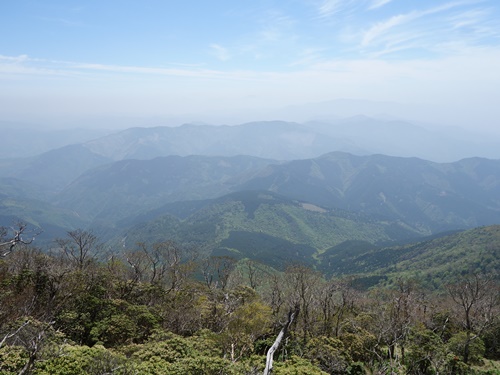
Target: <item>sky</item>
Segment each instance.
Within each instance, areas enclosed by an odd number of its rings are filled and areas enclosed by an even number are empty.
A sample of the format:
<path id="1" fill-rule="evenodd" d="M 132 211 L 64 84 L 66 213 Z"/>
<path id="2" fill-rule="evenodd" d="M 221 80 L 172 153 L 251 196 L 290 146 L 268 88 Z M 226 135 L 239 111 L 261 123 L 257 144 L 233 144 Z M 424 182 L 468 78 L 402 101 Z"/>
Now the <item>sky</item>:
<path id="1" fill-rule="evenodd" d="M 144 118 L 160 121 L 214 121 L 229 122 L 271 119 L 291 107 L 304 106 L 344 99 L 395 103 L 408 110 L 397 115 L 433 123 L 493 131 L 500 129 L 500 3 L 496 0 L 445 1 L 435 0 L 296 0 L 281 1 L 261 0 L 182 0 L 119 0 L 43 0 L 0 0 L 0 121 L 24 121 L 43 124 L 100 124 L 104 121 L 143 125 Z"/>

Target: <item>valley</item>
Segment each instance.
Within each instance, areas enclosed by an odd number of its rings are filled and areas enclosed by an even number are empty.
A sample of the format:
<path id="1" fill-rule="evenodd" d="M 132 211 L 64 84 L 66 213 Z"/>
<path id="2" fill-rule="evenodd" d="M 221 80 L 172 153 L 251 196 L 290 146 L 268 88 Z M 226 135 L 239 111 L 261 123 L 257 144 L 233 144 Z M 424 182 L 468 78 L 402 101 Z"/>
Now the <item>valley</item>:
<path id="1" fill-rule="evenodd" d="M 38 334 L 64 352 L 63 356 L 20 349 L 21 356 L 40 355 L 43 360 L 32 359 L 38 374 L 66 367 L 59 359 L 68 357 L 74 367 L 91 374 L 117 362 L 125 370 L 152 375 L 158 366 L 181 372 L 252 374 L 262 370 L 264 352 L 286 313 L 298 315 L 288 347 L 294 359 L 277 361 L 278 374 L 289 370 L 312 374 L 371 373 L 390 360 L 400 369 L 417 368 L 423 357 L 418 345 L 423 338 L 432 335 L 435 364 L 427 364 L 426 371 L 484 370 L 483 357 L 496 367 L 498 322 L 475 315 L 476 326 L 462 331 L 459 303 L 463 285 L 480 284 L 485 293 L 475 311 L 490 318 L 497 311 L 500 247 L 500 159 L 474 157 L 445 162 L 405 156 L 380 140 L 378 146 L 388 154 L 369 153 L 362 138 L 338 138 L 339 129 L 315 133 L 321 126 L 271 122 L 226 127 L 184 125 L 178 128 L 133 128 L 82 143 L 68 145 L 26 158 L 12 158 L 0 160 L 0 215 L 1 237 L 0 280 L 6 288 L 0 299 L 20 312 L 33 302 L 40 313 L 31 313 L 29 324 L 14 310 L 0 308 L 0 316 L 14 324 L 3 329 L 5 340 Z M 155 345 L 166 345 L 160 352 L 171 351 L 175 359 L 151 360 Z M 13 360 L 12 345 L 0 346 L 0 370 L 3 357 Z M 483 350 L 462 336 L 476 331 Z M 54 329 L 64 334 L 71 344 L 59 344 Z M 472 346 L 472 355 L 463 353 L 462 344 Z M 404 358 L 396 353 L 407 348 L 410 354 Z M 367 135 L 375 140 L 382 128 Z M 300 352 L 292 345 L 307 344 Z M 316 351 L 329 352 L 328 360 Z M 198 351 L 208 345 L 213 351 Z M 48 324 L 45 315 L 54 317 Z M 488 312 L 479 309 L 488 305 Z"/>

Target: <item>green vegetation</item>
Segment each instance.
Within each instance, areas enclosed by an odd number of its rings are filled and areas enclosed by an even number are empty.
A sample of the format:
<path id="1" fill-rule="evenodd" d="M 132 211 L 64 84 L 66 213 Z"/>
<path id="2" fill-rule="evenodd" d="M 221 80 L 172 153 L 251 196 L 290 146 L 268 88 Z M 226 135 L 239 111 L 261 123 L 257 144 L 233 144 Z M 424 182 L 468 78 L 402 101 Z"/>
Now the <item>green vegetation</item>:
<path id="1" fill-rule="evenodd" d="M 456 282 L 458 278 L 466 274 L 489 274 L 498 276 L 498 271 L 500 267 L 500 226 L 496 226 L 482 227 L 452 234 L 427 241 L 395 247 L 383 248 L 374 248 L 365 243 L 347 242 L 331 249 L 324 254 L 322 269 L 335 275 L 348 274 L 361 274 L 366 278 L 366 274 L 386 276 L 393 280 L 403 278 L 417 278 L 426 288 L 436 289 L 447 283 Z"/>
<path id="2" fill-rule="evenodd" d="M 126 245 L 130 246 L 137 242 L 160 242 L 167 238 L 174 240 L 178 243 L 197 247 L 207 253 L 222 254 L 227 251 L 237 258 L 251 258 L 260 259 L 265 263 L 269 261 L 265 254 L 276 254 L 276 251 L 291 253 L 290 248 L 296 248 L 299 254 L 288 261 L 297 260 L 308 263 L 314 263 L 317 255 L 329 248 L 348 240 L 356 240 L 374 243 L 382 242 L 389 243 L 403 239 L 418 237 L 422 233 L 415 232 L 399 224 L 371 219 L 361 214 L 350 213 L 340 210 L 311 210 L 300 203 L 270 192 L 260 191 L 246 191 L 230 194 L 212 201 L 206 201 L 203 206 L 184 219 L 177 219 L 173 214 L 178 211 L 179 205 L 165 207 L 165 212 L 156 211 L 157 218 L 147 217 L 147 221 L 127 228 L 119 238 L 126 238 Z M 260 256 L 251 255 L 260 252 Z M 281 261 L 275 258 L 274 262 Z"/>
<path id="3" fill-rule="evenodd" d="M 223 255 L 206 257 L 169 242 L 150 244 L 142 243 L 122 252 L 110 251 L 90 232 L 75 230 L 58 239 L 50 254 L 17 242 L 14 250 L 0 260 L 0 374 L 262 374 L 266 361 L 266 354 L 282 327 L 287 315 L 293 311 L 297 314 L 274 358 L 273 374 L 373 374 L 377 373 L 412 374 L 497 374 L 500 357 L 500 289 L 495 266 L 468 268 L 469 272 L 435 278 L 431 289 L 426 287 L 436 271 L 421 260 L 432 255 L 431 244 L 435 247 L 434 256 L 444 249 L 453 253 L 468 245 L 470 260 L 488 254 L 498 260 L 498 227 L 486 227 L 406 247 L 400 261 L 390 265 L 406 271 L 388 275 L 386 285 L 363 289 L 357 288 L 363 278 L 378 277 L 366 274 L 346 278 L 326 277 L 310 265 L 289 263 L 275 269 L 250 259 L 236 259 Z M 342 255 L 352 254 L 353 259 L 382 251 L 365 242 L 350 241 L 329 249 L 324 255 L 331 261 L 337 262 Z M 258 239 L 243 232 L 227 241 L 247 243 L 245 255 L 255 255 L 254 250 L 267 241 L 278 243 L 268 235 Z M 11 244 L 9 232 L 0 231 L 0 244 Z M 388 261 L 376 258 L 386 268 Z M 381 253 L 401 251 L 395 248 Z M 409 278 L 401 275 L 423 276 Z"/>

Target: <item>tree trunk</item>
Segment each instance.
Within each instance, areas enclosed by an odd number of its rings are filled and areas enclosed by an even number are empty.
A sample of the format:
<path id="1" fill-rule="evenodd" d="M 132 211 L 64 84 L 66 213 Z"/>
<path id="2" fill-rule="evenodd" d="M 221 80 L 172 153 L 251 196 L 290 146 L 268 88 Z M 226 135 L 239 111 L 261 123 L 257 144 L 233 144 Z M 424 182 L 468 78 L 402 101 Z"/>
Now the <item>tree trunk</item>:
<path id="1" fill-rule="evenodd" d="M 299 311 L 297 306 L 294 311 L 290 311 L 287 322 L 281 330 L 271 348 L 268 350 L 266 358 L 266 366 L 263 375 L 268 375 L 272 373 L 273 361 L 274 353 L 278 348 L 282 340 L 286 335 L 288 330 Z"/>

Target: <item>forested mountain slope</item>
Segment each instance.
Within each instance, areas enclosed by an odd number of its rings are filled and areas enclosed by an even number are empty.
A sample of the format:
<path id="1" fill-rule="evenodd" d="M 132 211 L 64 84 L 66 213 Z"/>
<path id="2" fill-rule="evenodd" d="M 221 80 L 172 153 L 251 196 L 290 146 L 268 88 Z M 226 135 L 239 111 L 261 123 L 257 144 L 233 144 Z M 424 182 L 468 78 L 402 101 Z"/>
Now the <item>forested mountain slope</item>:
<path id="1" fill-rule="evenodd" d="M 242 189 L 256 189 L 269 190 L 292 198 L 310 202 L 325 207 L 336 207 L 352 211 L 358 211 L 384 218 L 404 221 L 423 231 L 436 232 L 460 228 L 471 228 L 475 226 L 500 223 L 500 160 L 493 160 L 477 158 L 466 159 L 452 163 L 436 163 L 415 158 L 398 158 L 381 155 L 361 156 L 335 152 L 313 159 L 292 161 L 284 164 L 270 166 L 258 176 L 238 187 Z"/>
<path id="2" fill-rule="evenodd" d="M 455 282 L 461 275 L 470 274 L 481 274 L 499 278 L 500 262 L 500 225 L 481 227 L 440 237 L 432 240 L 394 247 L 378 248 L 366 243 L 345 243 L 327 250 L 321 256 L 322 263 L 321 269 L 330 274 L 338 275 L 345 274 L 370 274 L 387 276 L 393 279 L 403 278 L 404 279 L 413 278 L 430 288 L 438 288 L 449 283 Z M 348 247 L 348 251 L 341 251 Z"/>
<path id="3" fill-rule="evenodd" d="M 90 169 L 111 162 L 112 160 L 101 155 L 94 153 L 82 144 L 75 144 L 52 150 L 33 157 L 16 159 L 0 160 L 0 177 L 5 177 L 14 178 L 37 185 L 41 186 L 50 191 L 54 194 L 58 192 L 81 174 Z"/>
<path id="4" fill-rule="evenodd" d="M 138 218 L 135 224 L 129 219 L 120 225 L 127 225 L 121 236 L 111 242 L 120 244 L 120 248 L 133 248 L 137 242 L 153 243 L 169 240 L 192 247 L 205 254 L 228 255 L 236 259 L 249 258 L 280 268 L 291 262 L 316 264 L 315 256 L 326 249 L 349 239 L 356 239 L 372 243 L 389 242 L 418 237 L 422 235 L 401 223 L 374 220 L 365 215 L 351 213 L 340 210 L 325 209 L 309 204 L 292 200 L 274 193 L 263 191 L 248 191 L 234 193 L 205 202 L 185 218 L 176 216 L 180 203 L 166 205 L 161 209 L 154 210 L 154 215 L 146 215 Z"/>
<path id="5" fill-rule="evenodd" d="M 411 232 L 426 235 L 446 231 L 500 223 L 500 161 L 477 158 L 466 159 L 452 163 L 436 163 L 416 158 L 403 158 L 380 155 L 360 156 L 337 152 L 326 154 L 317 158 L 284 162 L 247 156 L 221 157 L 211 156 L 173 156 L 156 158 L 151 160 L 123 160 L 111 163 L 82 146 L 70 147 L 75 158 L 65 157 L 57 152 L 45 154 L 51 173 L 45 175 L 42 167 L 35 163 L 29 167 L 29 172 L 24 178 L 21 171 L 17 172 L 23 179 L 4 178 L 0 192 L 18 199 L 43 201 L 47 208 L 55 204 L 57 209 L 68 210 L 87 226 L 119 229 L 123 220 L 133 221 L 140 215 L 144 215 L 169 203 L 178 202 L 177 209 L 187 212 L 181 202 L 211 199 L 236 191 L 271 191 L 293 200 L 312 204 L 323 209 L 339 209 L 372 217 L 374 221 L 398 222 Z M 47 187 L 53 182 L 57 185 L 63 184 L 56 175 L 63 169 L 73 170 L 72 176 L 78 175 L 77 160 L 83 154 L 88 166 L 108 162 L 83 173 L 60 192 Z M 26 205 L 26 210 L 18 212 L 18 219 L 30 221 L 30 205 Z M 36 185 L 34 180 L 46 180 L 45 186 Z M 192 208 L 198 204 L 188 203 Z"/>
<path id="6" fill-rule="evenodd" d="M 98 219 L 113 223 L 128 216 L 135 216 L 170 202 L 214 198 L 228 193 L 235 186 L 249 179 L 264 167 L 277 161 L 246 156 L 225 157 L 193 156 L 182 157 L 171 156 L 157 158 L 150 160 L 123 160 L 94 169 L 82 175 L 59 194 L 55 201 L 58 205 L 75 211 L 89 220 Z"/>

